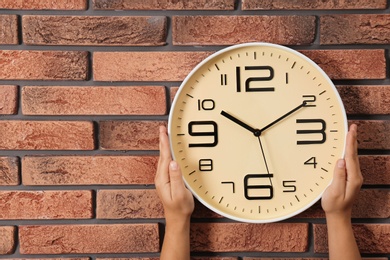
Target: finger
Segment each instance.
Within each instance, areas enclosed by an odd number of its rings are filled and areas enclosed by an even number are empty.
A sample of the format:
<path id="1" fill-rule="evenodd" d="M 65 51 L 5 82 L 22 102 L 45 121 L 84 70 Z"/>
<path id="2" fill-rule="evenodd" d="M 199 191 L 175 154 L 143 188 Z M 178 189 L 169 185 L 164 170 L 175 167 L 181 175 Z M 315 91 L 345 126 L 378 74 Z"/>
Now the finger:
<path id="1" fill-rule="evenodd" d="M 357 130 L 357 126 L 354 124 L 350 126 L 350 129 L 347 135 L 346 154 L 345 156 L 347 172 L 347 196 L 355 196 L 357 190 L 359 190 L 362 184 L 363 179 L 360 168 L 358 156 Z"/>
<path id="2" fill-rule="evenodd" d="M 182 175 L 179 165 L 174 161 L 171 161 L 169 167 L 169 173 L 171 188 L 171 195 L 173 199 L 176 198 L 180 198 L 185 193 L 186 189 Z"/>
<path id="3" fill-rule="evenodd" d="M 164 184 L 169 182 L 168 169 L 170 161 L 172 160 L 170 152 L 168 137 L 165 126 L 160 126 L 159 129 L 159 140 L 160 156 L 159 158 L 157 170 L 155 178 L 155 183 L 158 184 Z"/>
<path id="4" fill-rule="evenodd" d="M 357 151 L 358 147 L 357 140 L 357 126 L 353 123 L 350 127 L 349 131 L 347 134 L 346 147 L 346 151 L 345 156 L 347 168 L 350 171 L 352 171 L 352 174 L 358 173 L 357 169 L 359 169 L 358 153 Z"/>
<path id="5" fill-rule="evenodd" d="M 345 160 L 343 159 L 339 159 L 336 163 L 334 170 L 334 173 L 332 182 L 329 187 L 330 190 L 331 188 L 332 194 L 332 195 L 336 196 L 340 196 L 344 197 L 345 196 L 346 188 L 346 175 Z"/>

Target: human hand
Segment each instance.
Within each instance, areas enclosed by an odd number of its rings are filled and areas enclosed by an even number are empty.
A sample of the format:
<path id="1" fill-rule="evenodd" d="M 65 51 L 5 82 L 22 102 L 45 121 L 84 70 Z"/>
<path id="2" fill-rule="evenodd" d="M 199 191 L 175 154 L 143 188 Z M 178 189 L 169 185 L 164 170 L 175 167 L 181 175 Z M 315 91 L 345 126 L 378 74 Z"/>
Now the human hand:
<path id="1" fill-rule="evenodd" d="M 159 132 L 159 137 L 160 141 L 159 143 L 160 155 L 155 179 L 155 183 L 158 195 L 163 204 L 166 221 L 170 223 L 182 223 L 188 221 L 194 209 L 194 200 L 192 194 L 185 186 L 180 168 L 176 162 L 172 160 L 166 127 L 160 125 Z"/>
<path id="2" fill-rule="evenodd" d="M 332 182 L 325 191 L 322 197 L 322 207 L 328 217 L 332 217 L 332 216 L 344 218 L 346 220 L 351 218 L 352 207 L 353 203 L 358 195 L 361 186 L 363 182 L 363 178 L 360 169 L 357 150 L 358 146 L 357 141 L 357 126 L 354 124 L 350 126 L 347 136 L 346 145 L 345 159 L 341 159 L 337 161 L 334 171 L 334 176 Z"/>

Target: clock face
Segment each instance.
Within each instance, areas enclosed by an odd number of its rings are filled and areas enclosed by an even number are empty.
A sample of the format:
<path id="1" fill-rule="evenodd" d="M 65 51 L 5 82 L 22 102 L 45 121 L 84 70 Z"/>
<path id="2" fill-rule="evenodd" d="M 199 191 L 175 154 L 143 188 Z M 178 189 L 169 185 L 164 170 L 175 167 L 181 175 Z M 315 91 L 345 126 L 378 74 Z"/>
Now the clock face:
<path id="1" fill-rule="evenodd" d="M 186 185 L 200 202 L 212 210 L 226 217 L 239 221 L 261 223 L 279 221 L 293 216 L 303 211 L 318 201 L 325 189 L 331 181 L 335 162 L 344 155 L 347 122 L 344 108 L 336 89 L 328 77 L 316 64 L 300 53 L 279 45 L 263 43 L 250 43 L 230 47 L 215 53 L 199 64 L 184 80 L 175 98 L 169 119 L 169 133 L 173 157 L 180 165 Z"/>

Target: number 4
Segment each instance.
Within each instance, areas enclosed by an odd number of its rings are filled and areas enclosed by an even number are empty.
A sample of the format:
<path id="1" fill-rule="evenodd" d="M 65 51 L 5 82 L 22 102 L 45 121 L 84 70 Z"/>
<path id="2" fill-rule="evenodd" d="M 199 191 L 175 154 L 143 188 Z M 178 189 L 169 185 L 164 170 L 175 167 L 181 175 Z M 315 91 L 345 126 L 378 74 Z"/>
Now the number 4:
<path id="1" fill-rule="evenodd" d="M 304 165 L 313 165 L 313 166 L 315 169 L 317 164 L 316 159 L 316 157 L 313 157 L 309 158 L 306 162 L 305 160 Z"/>

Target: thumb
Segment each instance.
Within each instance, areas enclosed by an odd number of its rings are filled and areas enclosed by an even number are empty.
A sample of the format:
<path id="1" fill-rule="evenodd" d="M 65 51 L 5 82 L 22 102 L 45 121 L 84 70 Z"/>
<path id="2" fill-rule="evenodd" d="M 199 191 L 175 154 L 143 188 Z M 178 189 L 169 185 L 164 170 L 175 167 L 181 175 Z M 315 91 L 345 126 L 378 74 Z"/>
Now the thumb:
<path id="1" fill-rule="evenodd" d="M 179 166 L 176 161 L 171 161 L 169 167 L 169 174 L 171 186 L 171 194 L 174 199 L 175 195 L 180 194 L 185 188 L 184 182 L 183 180 L 181 171 Z"/>
<path id="2" fill-rule="evenodd" d="M 346 189 L 346 173 L 345 160 L 343 159 L 339 159 L 336 163 L 334 171 L 334 174 L 332 182 L 330 186 L 332 189 L 335 195 L 342 195 L 344 196 Z"/>

